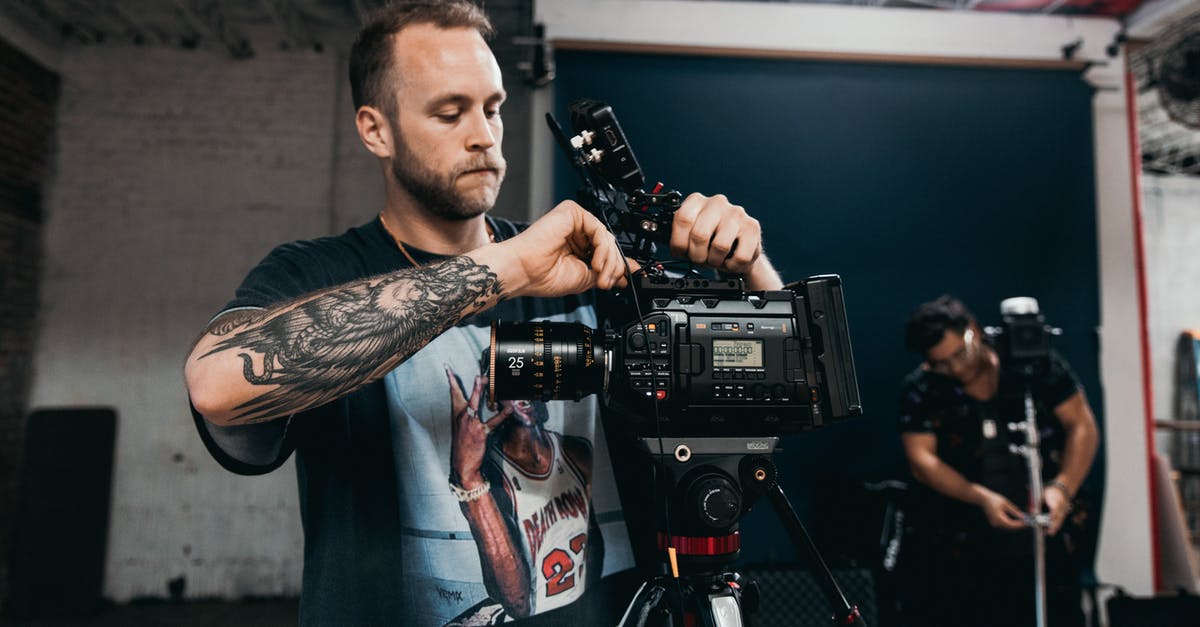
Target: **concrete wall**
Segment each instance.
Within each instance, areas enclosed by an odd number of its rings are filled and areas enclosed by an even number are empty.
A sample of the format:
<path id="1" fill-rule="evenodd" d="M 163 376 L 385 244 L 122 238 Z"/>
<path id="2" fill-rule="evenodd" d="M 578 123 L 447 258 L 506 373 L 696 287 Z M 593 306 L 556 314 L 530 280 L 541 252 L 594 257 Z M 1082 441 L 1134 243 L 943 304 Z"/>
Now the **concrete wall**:
<path id="1" fill-rule="evenodd" d="M 264 477 L 241 479 L 223 471 L 208 456 L 194 432 L 181 375 L 182 361 L 195 334 L 228 298 L 244 273 L 277 242 L 324 234 L 331 228 L 337 103 L 342 68 L 337 55 L 264 50 L 250 62 L 231 61 L 213 52 L 92 46 L 65 50 L 60 63 L 63 85 L 58 121 L 55 173 L 47 200 L 46 267 L 32 406 L 112 405 L 119 419 L 105 594 L 116 600 L 165 595 L 167 579 L 185 576 L 188 595 L 297 594 L 301 544 L 294 473 L 288 468 Z"/>

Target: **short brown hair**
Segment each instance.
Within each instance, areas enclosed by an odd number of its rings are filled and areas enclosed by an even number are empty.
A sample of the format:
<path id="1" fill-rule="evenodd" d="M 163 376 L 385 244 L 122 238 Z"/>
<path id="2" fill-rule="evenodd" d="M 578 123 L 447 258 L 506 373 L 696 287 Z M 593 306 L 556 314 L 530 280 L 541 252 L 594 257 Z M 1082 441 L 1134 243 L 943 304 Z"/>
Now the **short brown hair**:
<path id="1" fill-rule="evenodd" d="M 392 68 L 392 38 L 407 26 L 420 23 L 432 24 L 442 28 L 474 28 L 487 41 L 494 35 L 494 29 L 484 10 L 470 0 L 415 0 L 392 3 L 373 13 L 366 21 L 352 46 L 349 58 L 349 73 L 353 102 L 356 109 L 365 105 L 378 106 L 390 115 L 394 105 L 391 93 L 387 88 Z"/>

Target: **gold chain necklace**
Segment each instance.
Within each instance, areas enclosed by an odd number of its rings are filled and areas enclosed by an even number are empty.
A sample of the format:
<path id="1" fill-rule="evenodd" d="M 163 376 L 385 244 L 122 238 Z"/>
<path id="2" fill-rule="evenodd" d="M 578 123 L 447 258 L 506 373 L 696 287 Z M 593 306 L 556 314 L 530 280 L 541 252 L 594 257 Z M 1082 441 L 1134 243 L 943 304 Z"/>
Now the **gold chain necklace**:
<path id="1" fill-rule="evenodd" d="M 383 212 L 380 212 L 379 217 L 381 223 L 385 230 L 391 237 L 401 252 L 414 268 L 419 268 L 422 264 L 418 263 L 409 252 L 404 244 L 388 224 Z M 495 242 L 495 235 L 492 226 L 485 220 L 485 224 L 490 242 Z"/>

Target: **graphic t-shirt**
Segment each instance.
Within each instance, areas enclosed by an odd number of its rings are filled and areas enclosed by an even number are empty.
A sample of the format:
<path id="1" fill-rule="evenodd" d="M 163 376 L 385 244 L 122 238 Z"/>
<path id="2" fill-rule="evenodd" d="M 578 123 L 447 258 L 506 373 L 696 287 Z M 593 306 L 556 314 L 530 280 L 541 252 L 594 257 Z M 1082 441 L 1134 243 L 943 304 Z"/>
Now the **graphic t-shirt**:
<path id="1" fill-rule="evenodd" d="M 283 419 L 252 425 L 217 428 L 196 415 L 197 426 L 211 453 L 225 468 L 248 475 L 274 470 L 295 450 L 305 538 L 301 623 L 314 625 L 403 624 L 417 627 L 502 622 L 517 618 L 504 598 L 488 588 L 480 546 L 449 484 L 453 417 L 451 385 L 470 398 L 494 320 L 546 320 L 597 325 L 590 294 L 552 299 L 522 298 L 508 300 L 447 330 L 379 381 L 321 407 Z M 591 576 L 602 576 L 631 568 L 633 563 L 595 396 L 576 402 L 527 403 L 488 435 L 484 470 L 518 553 L 507 557 L 529 573 L 531 608 L 534 614 L 574 606 L 581 617 L 590 613 L 579 604 Z M 262 308 L 321 289 L 411 266 L 377 219 L 341 235 L 279 246 L 251 271 L 226 309 Z M 488 218 L 498 241 L 514 236 L 518 225 Z M 408 247 L 416 262 L 426 266 L 444 258 Z M 509 474 L 544 468 L 549 458 L 550 475 L 541 479 Z M 483 399 L 478 416 L 485 421 L 497 414 Z M 518 450 L 515 442 L 525 443 L 520 455 L 505 457 L 504 450 Z"/>

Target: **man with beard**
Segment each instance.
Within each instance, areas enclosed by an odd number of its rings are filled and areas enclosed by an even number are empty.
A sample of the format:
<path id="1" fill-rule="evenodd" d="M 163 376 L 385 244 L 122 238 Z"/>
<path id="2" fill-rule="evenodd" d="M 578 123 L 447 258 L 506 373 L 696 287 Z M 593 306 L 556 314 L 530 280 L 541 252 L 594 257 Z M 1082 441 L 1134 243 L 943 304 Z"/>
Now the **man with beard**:
<path id="1" fill-rule="evenodd" d="M 434 626 L 449 623 L 489 594 L 474 534 L 459 507 L 489 509 L 494 495 L 480 475 L 467 475 L 450 464 L 455 425 L 445 391 L 447 368 L 474 381 L 492 320 L 551 320 L 596 325 L 592 291 L 624 285 L 624 258 L 598 220 L 573 202 L 563 202 L 527 227 L 489 216 L 505 172 L 500 109 L 505 97 L 500 71 L 486 42 L 492 27 L 480 9 L 468 0 L 393 3 L 366 22 L 350 54 L 350 76 L 360 140 L 379 160 L 385 177 L 385 204 L 377 218 L 342 235 L 280 245 L 249 273 L 235 295 L 198 338 L 184 368 L 197 429 L 209 450 L 226 469 L 245 474 L 269 472 L 295 452 L 305 539 L 301 624 Z M 674 256 L 745 276 L 750 289 L 780 289 L 782 282 L 762 253 L 760 224 L 723 197 L 691 194 L 676 212 L 669 245 Z M 593 397 L 581 403 L 548 402 L 549 420 L 597 451 L 591 463 L 589 515 L 594 511 L 606 551 L 602 576 L 628 571 L 633 562 Z M 581 593 L 573 603 L 530 618 L 543 624 L 613 624 L 603 586 L 588 586 L 590 577 L 575 581 Z M 522 497 L 545 508 L 556 496 L 532 491 Z"/>
<path id="2" fill-rule="evenodd" d="M 1079 381 L 1064 360 L 1053 351 L 1035 376 L 1028 379 L 1007 368 L 968 309 L 956 298 L 945 296 L 918 306 L 906 324 L 906 347 L 924 357 L 923 363 L 905 378 L 900 404 L 899 430 L 912 475 L 934 492 L 926 494 L 926 507 L 917 509 L 925 517 L 913 523 L 932 559 L 923 564 L 930 572 L 929 597 L 922 602 L 910 597 L 905 610 L 912 624 L 1035 625 L 1035 587 L 1031 531 L 1023 505 L 1028 502 L 1026 459 L 1009 452 L 1009 424 L 1023 420 L 1026 385 L 1032 393 L 1042 446 L 1043 504 L 1048 519 L 1046 548 L 1048 625 L 1082 627 L 1079 549 L 1082 541 L 1079 520 L 1064 526 L 1095 455 L 1099 439 L 1095 421 Z"/>

